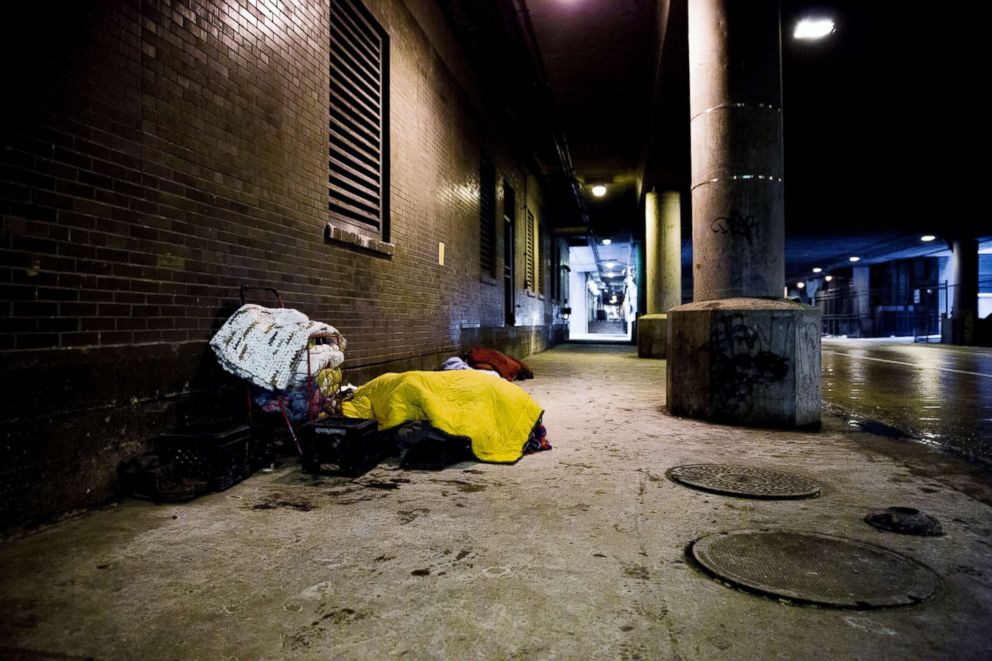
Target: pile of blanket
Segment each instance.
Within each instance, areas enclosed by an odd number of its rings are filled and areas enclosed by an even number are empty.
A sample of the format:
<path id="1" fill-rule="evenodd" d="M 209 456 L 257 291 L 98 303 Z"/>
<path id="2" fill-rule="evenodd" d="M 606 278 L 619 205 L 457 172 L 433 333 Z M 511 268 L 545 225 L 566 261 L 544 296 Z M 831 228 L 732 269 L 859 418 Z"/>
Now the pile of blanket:
<path id="1" fill-rule="evenodd" d="M 456 356 L 451 357 L 444 361 L 441 367 L 442 370 L 467 370 L 472 369 L 501 377 L 509 381 L 522 380 L 533 378 L 533 374 L 529 367 L 522 361 L 493 349 L 478 347 L 472 347 L 465 360 Z"/>
<path id="2" fill-rule="evenodd" d="M 474 370 L 453 370 L 436 372 L 417 371 L 385 374 L 358 388 L 351 400 L 342 403 L 342 412 L 346 417 L 376 419 L 381 431 L 412 421 L 424 421 L 448 434 L 471 438 L 471 451 L 477 459 L 488 462 L 511 463 L 520 459 L 543 412 L 540 406 L 519 386 Z"/>
<path id="3" fill-rule="evenodd" d="M 291 420 L 302 420 L 320 416 L 339 389 L 342 381 L 340 366 L 344 360 L 345 339 L 335 328 L 325 323 L 310 320 L 306 315 L 294 309 L 265 307 L 247 303 L 237 310 L 211 339 L 210 344 L 221 366 L 227 371 L 249 382 L 256 405 L 267 411 L 283 411 Z"/>
<path id="4" fill-rule="evenodd" d="M 522 361 L 493 349 L 478 347 L 472 347 L 468 354 L 467 361 L 470 366 L 475 369 L 496 371 L 500 376 L 509 381 L 531 379 L 533 374 L 530 368 Z"/>

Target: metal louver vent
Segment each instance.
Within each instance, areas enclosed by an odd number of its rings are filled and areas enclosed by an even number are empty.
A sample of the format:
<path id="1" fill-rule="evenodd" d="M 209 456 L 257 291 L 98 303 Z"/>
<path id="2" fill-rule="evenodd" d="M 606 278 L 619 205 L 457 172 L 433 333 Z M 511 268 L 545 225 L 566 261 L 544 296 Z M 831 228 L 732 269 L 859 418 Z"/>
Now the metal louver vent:
<path id="1" fill-rule="evenodd" d="M 525 287 L 532 291 L 536 291 L 535 280 L 535 275 L 536 267 L 535 262 L 536 258 L 535 243 L 535 217 L 529 209 L 526 218 L 525 261 Z"/>
<path id="2" fill-rule="evenodd" d="M 387 36 L 377 22 L 357 0 L 330 0 L 329 175 L 328 186 L 330 218 L 352 226 L 385 234 L 387 187 L 388 97 L 386 88 L 388 57 Z"/>
<path id="3" fill-rule="evenodd" d="M 496 183 L 495 169 L 492 164 L 483 159 L 480 166 L 480 269 L 484 274 L 495 275 L 495 257 Z"/>
<path id="4" fill-rule="evenodd" d="M 535 289 L 540 296 L 545 294 L 546 253 L 543 243 L 541 232 L 541 221 L 539 216 L 535 221 L 534 233 L 535 249 L 535 271 L 536 285 Z"/>

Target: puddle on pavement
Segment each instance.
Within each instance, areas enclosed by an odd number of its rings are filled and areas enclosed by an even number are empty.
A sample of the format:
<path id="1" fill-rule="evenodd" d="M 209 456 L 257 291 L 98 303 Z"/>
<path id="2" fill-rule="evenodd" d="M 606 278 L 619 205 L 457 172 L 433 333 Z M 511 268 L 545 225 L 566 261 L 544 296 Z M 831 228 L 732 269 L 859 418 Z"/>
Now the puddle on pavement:
<path id="1" fill-rule="evenodd" d="M 910 434 L 890 425 L 872 420 L 849 419 L 847 423 L 849 427 L 853 427 L 865 432 L 889 438 L 919 440 Z"/>

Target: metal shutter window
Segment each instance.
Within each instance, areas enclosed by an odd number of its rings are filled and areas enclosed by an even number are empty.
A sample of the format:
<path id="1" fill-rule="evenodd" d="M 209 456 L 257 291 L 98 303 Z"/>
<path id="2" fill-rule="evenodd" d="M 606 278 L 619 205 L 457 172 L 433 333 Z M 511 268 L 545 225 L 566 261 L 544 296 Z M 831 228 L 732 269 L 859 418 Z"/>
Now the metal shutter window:
<path id="1" fill-rule="evenodd" d="M 535 291 L 535 221 L 533 213 L 527 209 L 526 222 L 525 253 L 525 288 Z"/>
<path id="2" fill-rule="evenodd" d="M 386 241 L 387 191 L 388 96 L 387 92 L 388 38 L 382 28 L 358 0 L 331 0 L 330 5 L 329 166 L 328 207 L 331 218 L 351 226 L 381 234 Z"/>
<path id="3" fill-rule="evenodd" d="M 494 277 L 496 264 L 495 255 L 496 185 L 496 178 L 494 166 L 483 158 L 480 164 L 480 272 Z"/>

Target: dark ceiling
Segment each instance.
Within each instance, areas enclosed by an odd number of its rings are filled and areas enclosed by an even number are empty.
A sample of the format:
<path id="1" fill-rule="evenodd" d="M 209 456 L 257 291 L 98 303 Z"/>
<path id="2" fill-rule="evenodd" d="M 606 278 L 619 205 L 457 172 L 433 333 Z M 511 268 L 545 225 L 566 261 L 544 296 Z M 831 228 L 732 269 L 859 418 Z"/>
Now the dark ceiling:
<path id="1" fill-rule="evenodd" d="M 902 2 L 836 0 L 818 3 L 784 0 L 781 4 L 786 185 L 786 277 L 807 273 L 812 266 L 843 262 L 850 253 L 878 257 L 903 249 L 935 250 L 915 243 L 921 233 L 992 235 L 992 222 L 969 201 L 978 186 L 978 166 L 965 166 L 961 154 L 981 151 L 987 137 L 974 83 L 985 56 L 977 33 L 980 17 L 921 9 Z M 505 109 L 506 119 L 525 135 L 527 153 L 550 182 L 560 225 L 589 224 L 597 236 L 636 236 L 641 232 L 643 192 L 652 188 L 682 190 L 685 240 L 689 238 L 689 186 L 687 0 L 441 0 L 467 52 L 488 82 L 489 97 Z M 820 42 L 798 42 L 790 34 L 799 17 L 810 14 L 830 15 L 836 23 L 836 32 Z M 589 190 L 596 183 L 608 183 L 611 192 L 600 201 Z"/>

